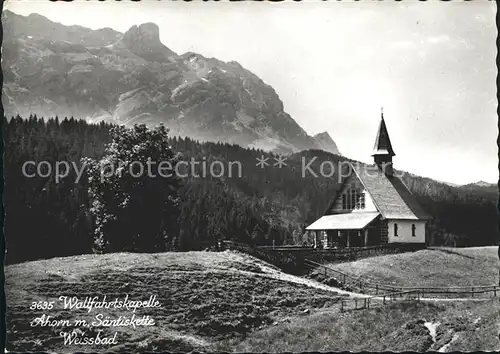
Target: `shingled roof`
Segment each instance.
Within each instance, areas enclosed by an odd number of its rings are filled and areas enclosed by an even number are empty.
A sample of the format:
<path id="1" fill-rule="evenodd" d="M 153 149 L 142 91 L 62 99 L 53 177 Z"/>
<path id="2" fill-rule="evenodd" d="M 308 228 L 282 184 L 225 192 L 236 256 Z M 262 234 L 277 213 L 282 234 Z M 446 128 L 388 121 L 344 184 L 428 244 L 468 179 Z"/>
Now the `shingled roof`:
<path id="1" fill-rule="evenodd" d="M 403 182 L 397 176 L 388 176 L 376 165 L 349 164 L 350 165 L 372 198 L 377 208 L 383 217 L 389 219 L 400 219 L 423 220 L 432 219 L 429 215 L 423 211 L 419 204 Z"/>
<path id="2" fill-rule="evenodd" d="M 382 114 L 380 125 L 377 134 L 372 155 L 372 156 L 379 155 L 386 155 L 395 156 L 389 136 L 386 125 Z"/>

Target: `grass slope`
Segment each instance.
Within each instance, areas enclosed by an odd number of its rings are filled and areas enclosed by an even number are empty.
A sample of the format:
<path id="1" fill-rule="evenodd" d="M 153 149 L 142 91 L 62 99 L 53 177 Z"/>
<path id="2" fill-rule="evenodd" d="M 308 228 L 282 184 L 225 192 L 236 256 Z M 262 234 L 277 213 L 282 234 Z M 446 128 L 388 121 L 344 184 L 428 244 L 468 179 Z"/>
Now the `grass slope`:
<path id="1" fill-rule="evenodd" d="M 472 302 L 464 303 L 400 302 L 368 310 L 339 313 L 326 311 L 253 333 L 235 347 L 236 352 L 295 352 L 324 351 L 392 351 L 396 352 L 407 351 L 423 352 L 428 351 L 500 351 L 499 329 L 500 317 L 500 305 L 497 298 L 483 303 Z M 435 327 L 435 337 L 434 339 L 426 324 Z"/>
<path id="2" fill-rule="evenodd" d="M 177 351 L 208 350 L 220 341 L 231 339 L 242 340 L 247 333 L 281 322 L 292 316 L 303 316 L 317 309 L 333 307 L 341 297 L 329 287 L 304 279 L 284 274 L 269 264 L 249 256 L 233 252 L 189 252 L 185 253 L 87 255 L 29 262 L 5 267 L 8 330 L 7 349 L 11 351 L 55 351 L 73 352 L 82 350 L 91 351 L 143 351 L 162 350 Z M 150 315 L 157 323 L 151 327 L 124 327 L 88 328 L 87 334 L 95 333 L 100 328 L 107 337 L 117 331 L 118 346 L 64 346 L 60 335 L 61 327 L 30 327 L 30 321 L 43 314 L 50 315 L 54 319 L 86 319 L 90 322 L 99 312 L 116 319 L 120 315 L 131 316 L 130 312 L 117 309 L 99 309 L 89 313 L 85 310 L 65 310 L 57 299 L 62 295 L 83 297 L 107 295 L 108 299 L 122 298 L 127 294 L 134 300 L 147 300 L 150 295 L 156 295 L 162 306 L 158 309 L 138 309 L 136 315 Z M 51 310 L 29 310 L 31 301 L 52 300 L 57 305 Z"/>
<path id="3" fill-rule="evenodd" d="M 329 264 L 330 267 L 339 271 L 371 281 L 403 287 L 419 286 L 436 287 L 480 285 L 492 285 L 498 283 L 498 262 L 497 247 L 476 247 L 474 248 L 441 248 L 423 250 L 411 253 L 405 253 L 368 258 L 352 262 Z"/>
<path id="4" fill-rule="evenodd" d="M 23 263 L 5 267 L 8 329 L 7 349 L 21 351 L 44 351 L 66 352 L 87 351 L 128 352 L 165 350 L 172 351 L 284 352 L 321 351 L 457 351 L 500 350 L 500 304 L 497 298 L 479 302 L 398 302 L 365 310 L 340 313 L 338 304 L 342 292 L 313 281 L 283 273 L 279 269 L 248 255 L 228 251 L 220 253 L 200 252 L 152 254 L 134 254 L 86 255 Z M 496 248 L 430 250 L 379 257 L 333 266 L 356 275 L 365 275 L 377 281 L 409 285 L 442 286 L 488 284 L 496 281 Z M 59 295 L 123 297 L 126 293 L 135 300 L 144 300 L 154 293 L 162 305 L 160 309 L 137 310 L 138 315 L 151 315 L 157 323 L 152 327 L 88 328 L 90 334 L 101 328 L 107 336 L 118 330 L 118 346 L 64 346 L 59 335 L 61 328 L 42 327 L 32 328 L 29 324 L 32 319 L 46 312 L 57 319 L 94 318 L 95 312 L 64 310 L 61 306 L 49 311 L 29 311 L 31 300 L 56 300 Z M 114 318 L 128 314 L 116 309 L 97 310 Z"/>

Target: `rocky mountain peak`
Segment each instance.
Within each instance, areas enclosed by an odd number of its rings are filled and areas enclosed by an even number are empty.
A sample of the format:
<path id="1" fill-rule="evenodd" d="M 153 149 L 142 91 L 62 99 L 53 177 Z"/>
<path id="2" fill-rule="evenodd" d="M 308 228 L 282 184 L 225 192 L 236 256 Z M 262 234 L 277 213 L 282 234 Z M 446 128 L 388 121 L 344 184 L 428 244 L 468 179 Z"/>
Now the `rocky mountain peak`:
<path id="1" fill-rule="evenodd" d="M 330 152 L 334 154 L 341 155 L 336 144 L 329 134 L 329 133 L 325 131 L 326 132 L 319 133 L 315 135 L 313 137 L 317 144 L 322 150 Z"/>
<path id="2" fill-rule="evenodd" d="M 158 47 L 162 46 L 159 35 L 159 28 L 156 24 L 152 23 L 144 23 L 144 24 L 132 26 L 124 35 L 124 41 L 131 43 L 135 41 L 141 41 L 153 47 Z"/>
<path id="3" fill-rule="evenodd" d="M 325 139 L 333 141 L 333 140 L 329 134 L 329 133 L 325 131 L 326 132 L 319 133 L 313 136 L 316 138 L 319 139 Z"/>
<path id="4" fill-rule="evenodd" d="M 154 61 L 161 62 L 172 61 L 178 55 L 161 43 L 159 33 L 159 27 L 154 23 L 145 23 L 138 26 L 136 25 L 132 26 L 124 35 L 122 40 L 128 49 L 135 54 L 149 61 Z"/>
<path id="5" fill-rule="evenodd" d="M 191 52 L 178 56 L 160 41 L 160 28 L 152 22 L 133 26 L 124 34 L 108 28 L 94 30 L 79 26 L 64 26 L 38 15 L 32 17 L 6 13 L 2 22 L 4 27 L 3 60 L 4 79 L 3 98 L 6 116 L 35 114 L 45 116 L 71 116 L 85 118 L 92 122 L 104 120 L 117 124 L 143 123 L 152 126 L 163 123 L 171 130 L 171 134 L 188 136 L 198 140 L 222 141 L 243 146 L 286 153 L 319 148 L 330 152 L 339 153 L 330 137 L 321 145 L 304 131 L 284 109 L 283 103 L 275 90 L 256 75 L 235 61 L 225 62 L 218 59 Z"/>

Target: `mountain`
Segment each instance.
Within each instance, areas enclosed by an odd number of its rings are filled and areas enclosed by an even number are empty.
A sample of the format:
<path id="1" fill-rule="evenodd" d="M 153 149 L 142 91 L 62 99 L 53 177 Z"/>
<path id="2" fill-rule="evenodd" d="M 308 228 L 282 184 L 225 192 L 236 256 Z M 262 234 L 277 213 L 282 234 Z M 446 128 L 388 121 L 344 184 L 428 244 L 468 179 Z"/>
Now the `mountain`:
<path id="1" fill-rule="evenodd" d="M 283 103 L 273 88 L 235 61 L 225 62 L 193 53 L 177 54 L 160 41 L 158 26 L 151 22 L 132 27 L 124 34 L 108 28 L 95 30 L 77 26 L 63 26 L 37 14 L 21 16 L 5 10 L 2 15 L 4 30 L 3 55 L 4 86 L 3 95 L 4 108 L 8 116 L 19 114 L 25 117 L 32 113 L 42 116 L 71 116 L 84 118 L 90 122 L 105 121 L 118 124 L 144 123 L 148 125 L 163 123 L 176 135 L 189 136 L 198 140 L 221 141 L 278 152 L 294 152 L 307 149 L 326 149 L 333 152 L 337 149 L 331 138 L 321 136 L 319 140 L 308 135 L 284 110 Z"/>
<path id="2" fill-rule="evenodd" d="M 460 188 L 470 190 L 485 190 L 485 189 L 497 191 L 498 186 L 497 185 L 497 184 L 487 182 L 480 180 L 480 181 L 459 186 Z"/>
<path id="3" fill-rule="evenodd" d="M 341 155 L 336 144 L 329 134 L 327 133 L 329 132 L 322 132 L 324 133 L 319 133 L 315 135 L 314 135 L 313 139 L 314 138 L 319 148 L 325 151 L 330 152 L 337 155 Z"/>
<path id="4" fill-rule="evenodd" d="M 496 184 L 492 183 L 490 183 L 480 180 L 482 181 L 479 181 L 471 184 L 476 186 L 479 187 L 496 187 Z"/>
<path id="5" fill-rule="evenodd" d="M 61 24 L 53 22 L 41 15 L 33 13 L 28 16 L 21 16 L 7 10 L 2 12 L 2 22 L 4 34 L 4 38 L 20 38 L 31 37 L 31 39 L 59 41 L 74 43 L 78 43 L 87 46 L 105 46 L 111 44 L 121 38 L 122 34 L 110 28 L 106 28 L 94 30 L 80 26 L 65 26 Z"/>
<path id="6" fill-rule="evenodd" d="M 440 180 L 436 180 L 437 182 L 442 183 L 448 185 L 452 187 L 460 187 L 460 185 L 455 183 L 454 183 Z"/>

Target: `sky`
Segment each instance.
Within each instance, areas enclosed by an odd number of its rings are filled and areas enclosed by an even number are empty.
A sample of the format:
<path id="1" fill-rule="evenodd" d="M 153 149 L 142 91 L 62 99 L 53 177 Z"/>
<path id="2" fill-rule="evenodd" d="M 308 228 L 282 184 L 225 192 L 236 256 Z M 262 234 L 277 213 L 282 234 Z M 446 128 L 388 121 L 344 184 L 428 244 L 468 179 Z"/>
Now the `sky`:
<path id="1" fill-rule="evenodd" d="M 325 2 L 313 1 L 274 3 L 262 2 L 172 2 L 148 0 L 139 2 L 94 1 L 56 2 L 37 0 L 6 0 L 5 8 L 22 15 L 38 13 L 64 25 L 76 24 L 94 29 L 110 27 L 123 33 L 132 26 L 152 21 L 159 26 L 161 42 L 179 54 L 189 51 L 226 61 L 236 60 L 275 89 L 284 104 L 285 111 L 310 134 L 327 131 L 336 142 L 342 154 L 356 160 L 371 162 L 371 155 L 382 108 L 395 153 L 394 164 L 395 168 L 442 181 L 463 184 L 482 180 L 493 183 L 498 181 L 497 115 L 495 45 L 497 30 L 495 24 L 496 3 L 488 0 L 445 2 L 438 1 L 416 2 Z"/>

